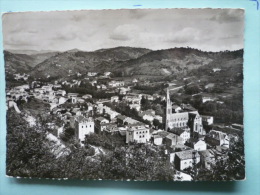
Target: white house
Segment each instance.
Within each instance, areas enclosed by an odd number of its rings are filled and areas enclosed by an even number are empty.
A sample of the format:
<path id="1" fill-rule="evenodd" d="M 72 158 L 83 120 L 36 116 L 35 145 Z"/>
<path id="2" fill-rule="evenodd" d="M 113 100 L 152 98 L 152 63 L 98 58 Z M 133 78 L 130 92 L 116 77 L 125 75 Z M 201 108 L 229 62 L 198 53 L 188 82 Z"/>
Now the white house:
<path id="1" fill-rule="evenodd" d="M 183 139 L 183 145 L 189 138 L 190 140 L 190 131 L 185 129 L 186 128 L 173 128 L 175 129 L 171 129 L 170 132 L 176 135 L 177 135 Z"/>
<path id="2" fill-rule="evenodd" d="M 136 125 L 132 126 L 129 126 L 126 132 L 126 143 L 133 142 L 141 143 L 145 143 L 149 141 L 150 139 L 150 130 L 144 126 L 142 125 L 138 126 L 140 125 Z"/>
<path id="3" fill-rule="evenodd" d="M 192 148 L 197 151 L 203 151 L 207 149 L 207 143 L 206 145 L 205 141 L 192 138 L 191 138 L 187 141 L 186 145 Z"/>
<path id="4" fill-rule="evenodd" d="M 113 81 L 108 82 L 108 86 L 113 88 L 114 87 L 120 87 L 124 86 L 124 81 L 117 81 L 111 80 Z"/>
<path id="5" fill-rule="evenodd" d="M 89 134 L 94 133 L 94 126 L 95 128 L 94 122 L 92 118 L 86 118 L 82 116 L 77 116 L 71 119 L 71 126 L 75 128 L 75 135 L 76 139 L 80 141 L 81 142 L 85 140 L 85 136 Z"/>
<path id="6" fill-rule="evenodd" d="M 163 141 L 163 137 L 160 135 L 153 135 L 153 141 L 154 145 L 158 145 L 156 146 L 162 145 Z"/>
<path id="7" fill-rule="evenodd" d="M 64 104 L 67 100 L 67 98 L 61 97 L 59 98 L 58 99 L 58 104 Z"/>
<path id="8" fill-rule="evenodd" d="M 135 110 L 140 111 L 141 109 L 141 105 L 139 104 L 129 104 L 130 109 L 137 109 Z"/>
<path id="9" fill-rule="evenodd" d="M 117 96 L 112 96 L 111 98 L 111 102 L 118 102 L 119 101 L 119 97 Z"/>
<path id="10" fill-rule="evenodd" d="M 66 95 L 66 91 L 64 90 L 59 90 L 56 92 L 56 96 L 57 95 L 65 96 Z"/>
<path id="11" fill-rule="evenodd" d="M 215 101 L 215 98 L 207 97 L 202 97 L 202 103 L 204 103 L 210 101 Z"/>
<path id="12" fill-rule="evenodd" d="M 91 77 L 95 76 L 99 73 L 95 72 L 88 72 L 88 74 L 87 75 Z"/>
<path id="13" fill-rule="evenodd" d="M 104 72 L 104 76 L 110 76 L 111 74 L 111 72 Z"/>

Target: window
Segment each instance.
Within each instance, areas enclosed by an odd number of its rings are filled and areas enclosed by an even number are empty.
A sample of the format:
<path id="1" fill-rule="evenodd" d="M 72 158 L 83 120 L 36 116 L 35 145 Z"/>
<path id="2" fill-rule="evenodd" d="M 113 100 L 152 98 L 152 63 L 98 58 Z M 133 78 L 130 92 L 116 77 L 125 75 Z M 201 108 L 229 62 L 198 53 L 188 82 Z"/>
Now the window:
<path id="1" fill-rule="evenodd" d="M 138 137 L 141 138 L 141 136 Z"/>
<path id="2" fill-rule="evenodd" d="M 84 126 L 81 127 L 84 128 Z"/>

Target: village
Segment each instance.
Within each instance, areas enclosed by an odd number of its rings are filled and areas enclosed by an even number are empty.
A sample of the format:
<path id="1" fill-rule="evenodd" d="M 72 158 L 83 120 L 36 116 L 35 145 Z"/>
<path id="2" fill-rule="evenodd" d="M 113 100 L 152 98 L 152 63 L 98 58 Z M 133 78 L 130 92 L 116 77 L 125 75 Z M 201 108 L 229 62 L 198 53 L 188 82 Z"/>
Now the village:
<path id="1" fill-rule="evenodd" d="M 105 72 L 101 74 L 96 72 L 90 72 L 83 78 L 79 72 L 76 76 L 81 78 L 68 81 L 58 81 L 48 82 L 36 81 L 28 82 L 28 74 L 15 74 L 14 79 L 29 83 L 24 85 L 20 85 L 7 90 L 7 109 L 15 109 L 17 113 L 22 113 L 18 105 L 29 103 L 33 99 L 48 106 L 49 109 L 47 119 L 51 116 L 55 119 L 46 123 L 52 135 L 62 142 L 66 142 L 70 137 L 66 138 L 66 129 L 73 130 L 72 139 L 76 140 L 82 147 L 92 137 L 88 135 L 94 134 L 110 136 L 116 135 L 124 142 L 125 146 L 132 144 L 145 144 L 153 147 L 164 148 L 165 155 L 168 155 L 168 160 L 179 172 L 184 174 L 179 180 L 186 180 L 182 178 L 190 174 L 187 170 L 199 165 L 201 169 L 211 170 L 214 166 L 217 160 L 224 160 L 228 158 L 227 154 L 230 147 L 230 140 L 238 140 L 238 135 L 221 131 L 221 129 L 214 129 L 214 116 L 200 115 L 198 111 L 189 104 L 176 104 L 170 97 L 171 90 L 182 88 L 182 86 L 175 86 L 171 83 L 164 85 L 163 94 L 148 94 L 140 93 L 133 89 L 140 81 L 136 78 L 128 81 L 110 78 L 111 72 Z M 86 94 L 71 92 L 67 89 L 74 89 L 82 85 L 83 83 L 101 94 L 100 98 L 92 97 L 97 94 Z M 243 125 L 233 124 L 225 127 L 234 130 L 230 132 L 243 131 Z M 215 100 L 208 97 L 202 97 L 202 103 Z M 157 104 L 158 109 L 152 109 L 151 105 Z"/>

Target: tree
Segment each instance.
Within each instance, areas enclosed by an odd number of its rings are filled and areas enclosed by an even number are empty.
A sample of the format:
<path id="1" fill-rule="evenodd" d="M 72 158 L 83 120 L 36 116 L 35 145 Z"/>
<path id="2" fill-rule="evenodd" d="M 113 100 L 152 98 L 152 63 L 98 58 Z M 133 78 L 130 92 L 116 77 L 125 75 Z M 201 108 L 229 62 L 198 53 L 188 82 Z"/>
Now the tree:
<path id="1" fill-rule="evenodd" d="M 56 166 L 54 164 L 55 160 L 55 156 L 50 152 L 50 148 L 46 145 L 47 141 L 45 132 L 40 130 L 40 127 L 36 129 L 34 127 L 30 127 L 24 119 L 18 114 L 13 110 L 9 110 L 7 113 L 7 162 L 6 171 L 8 175 L 16 176 L 29 177 L 56 177 L 52 173 L 52 168 Z"/>

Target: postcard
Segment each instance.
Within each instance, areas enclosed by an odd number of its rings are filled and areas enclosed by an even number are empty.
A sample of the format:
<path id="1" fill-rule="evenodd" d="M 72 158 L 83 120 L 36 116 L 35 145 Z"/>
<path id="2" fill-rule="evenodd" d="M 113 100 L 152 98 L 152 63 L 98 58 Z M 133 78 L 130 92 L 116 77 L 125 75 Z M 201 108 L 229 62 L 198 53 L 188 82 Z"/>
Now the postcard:
<path id="1" fill-rule="evenodd" d="M 36 178 L 52 178 L 120 180 L 160 181 L 229 181 L 245 179 L 244 132 L 243 119 L 243 64 L 244 42 L 244 9 L 213 9 L 136 9 L 92 10 L 6 13 L 2 16 L 6 87 L 7 141 L 6 174 L 13 177 Z"/>

